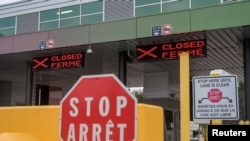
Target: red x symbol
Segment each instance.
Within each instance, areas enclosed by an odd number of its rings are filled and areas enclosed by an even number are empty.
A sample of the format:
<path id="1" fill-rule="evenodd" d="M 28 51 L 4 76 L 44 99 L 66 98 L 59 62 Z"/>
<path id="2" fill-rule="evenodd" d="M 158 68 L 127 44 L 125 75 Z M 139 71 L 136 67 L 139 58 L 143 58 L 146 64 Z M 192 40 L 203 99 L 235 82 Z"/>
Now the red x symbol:
<path id="1" fill-rule="evenodd" d="M 39 68 L 37 67 L 41 66 L 45 68 L 47 68 L 49 67 L 45 64 L 44 64 L 48 59 L 49 58 L 44 58 L 44 59 L 40 61 L 35 59 L 33 59 L 33 62 L 38 63 L 32 68 L 34 69 Z"/>
<path id="2" fill-rule="evenodd" d="M 157 56 L 156 55 L 152 53 L 156 48 L 157 50 L 157 46 L 155 46 L 149 50 L 146 51 L 140 48 L 138 48 L 136 49 L 144 54 L 141 54 L 141 55 L 136 58 L 139 59 L 140 59 L 147 55 L 153 57 L 153 58 L 157 58 Z"/>

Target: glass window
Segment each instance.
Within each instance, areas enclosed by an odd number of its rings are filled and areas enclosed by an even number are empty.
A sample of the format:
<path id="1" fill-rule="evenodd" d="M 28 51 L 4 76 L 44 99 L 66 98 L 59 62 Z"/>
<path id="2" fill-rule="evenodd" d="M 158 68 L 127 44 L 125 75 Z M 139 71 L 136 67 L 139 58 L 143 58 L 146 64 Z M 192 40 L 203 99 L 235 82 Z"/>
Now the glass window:
<path id="1" fill-rule="evenodd" d="M 160 9 L 161 11 L 161 5 L 159 4 L 155 4 L 157 5 L 153 5 L 141 7 L 136 8 L 135 16 L 144 16 L 148 15 L 157 14 L 161 13 Z"/>
<path id="2" fill-rule="evenodd" d="M 15 26 L 15 24 L 16 18 L 14 17 L 9 17 L 7 18 L 1 18 L 0 21 L 0 28 L 6 28 Z"/>
<path id="3" fill-rule="evenodd" d="M 82 24 L 89 24 L 93 23 L 102 22 L 103 20 L 103 14 L 93 14 L 95 15 L 83 16 L 82 17 Z"/>
<path id="4" fill-rule="evenodd" d="M 179 3 L 182 1 L 180 0 L 135 0 L 135 16 L 145 16 L 154 14 L 158 14 L 164 12 L 170 12 L 174 11 L 181 10 L 189 8 L 187 2 L 183 3 L 185 2 Z M 185 6 L 186 5 L 188 6 Z"/>
<path id="5" fill-rule="evenodd" d="M 40 12 L 40 22 L 48 21 L 55 20 L 59 19 L 59 9 L 52 9 L 54 10 L 49 10 Z"/>
<path id="6" fill-rule="evenodd" d="M 172 2 L 181 1 L 179 0 L 162 0 L 163 4 L 165 2 Z"/>
<path id="7" fill-rule="evenodd" d="M 80 16 L 80 5 L 74 5 L 76 6 L 72 6 L 61 8 L 60 11 L 60 15 L 61 13 L 60 18 L 67 18 L 71 17 Z"/>
<path id="8" fill-rule="evenodd" d="M 235 2 L 242 1 L 240 0 L 222 0 L 222 3 L 226 3 Z"/>
<path id="9" fill-rule="evenodd" d="M 192 0 L 191 3 L 191 8 L 193 8 L 206 7 L 215 5 L 220 4 L 220 0 Z"/>
<path id="10" fill-rule="evenodd" d="M 40 30 L 44 30 L 57 29 L 58 27 L 58 23 L 60 22 L 56 21 L 51 21 L 53 22 L 40 23 Z"/>
<path id="11" fill-rule="evenodd" d="M 13 35 L 15 34 L 16 24 L 16 18 L 15 16 L 13 17 L 1 18 L 0 21 L 0 36 L 6 36 Z"/>
<path id="12" fill-rule="evenodd" d="M 162 13 L 164 13 L 176 11 L 189 9 L 189 5 L 188 1 L 174 0 L 163 0 L 162 7 Z"/>
<path id="13" fill-rule="evenodd" d="M 15 33 L 15 28 L 9 28 L 7 29 L 0 29 L 0 36 L 5 36 L 14 35 Z"/>
<path id="14" fill-rule="evenodd" d="M 159 3 L 162 1 L 160 0 L 136 0 L 135 2 L 135 6 L 145 5 L 155 3 Z"/>
<path id="15" fill-rule="evenodd" d="M 71 6 L 65 7 L 58 9 L 49 10 L 40 12 L 40 30 L 48 30 L 52 29 L 68 27 L 77 26 L 83 24 L 88 24 L 92 23 L 101 22 L 103 21 L 103 1 L 99 0 L 101 1 L 98 1 L 87 3 Z"/>
<path id="16" fill-rule="evenodd" d="M 76 26 L 80 25 L 80 17 L 78 17 L 74 18 L 64 19 L 60 21 L 60 26 L 61 28 L 68 27 Z"/>
<path id="17" fill-rule="evenodd" d="M 83 15 L 96 13 L 101 12 L 103 12 L 103 1 L 97 1 L 99 2 L 94 2 L 83 4 L 82 5 L 82 9 L 81 14 Z"/>

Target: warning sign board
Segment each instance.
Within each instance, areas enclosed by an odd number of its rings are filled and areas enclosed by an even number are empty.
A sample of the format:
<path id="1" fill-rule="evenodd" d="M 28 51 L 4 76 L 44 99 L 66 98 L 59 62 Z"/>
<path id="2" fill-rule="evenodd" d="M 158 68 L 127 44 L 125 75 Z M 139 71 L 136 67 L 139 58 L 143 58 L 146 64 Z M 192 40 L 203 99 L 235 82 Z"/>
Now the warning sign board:
<path id="1" fill-rule="evenodd" d="M 193 114 L 194 119 L 218 119 L 231 120 L 235 120 L 239 119 L 238 97 L 237 80 L 237 76 L 233 75 L 228 75 L 230 76 L 221 76 L 213 77 L 207 76 L 197 77 L 193 77 L 192 81 L 193 85 Z"/>
<path id="2" fill-rule="evenodd" d="M 171 35 L 173 30 L 173 26 L 170 24 L 165 24 L 164 26 L 163 24 L 162 31 L 163 29 L 162 34 L 163 35 Z"/>
<path id="3" fill-rule="evenodd" d="M 137 101 L 136 97 L 129 92 L 126 88 L 118 79 L 114 74 L 106 74 L 104 75 L 98 75 L 82 76 L 65 96 L 60 103 L 60 108 L 61 112 L 60 119 L 60 135 L 61 141 L 137 141 Z"/>

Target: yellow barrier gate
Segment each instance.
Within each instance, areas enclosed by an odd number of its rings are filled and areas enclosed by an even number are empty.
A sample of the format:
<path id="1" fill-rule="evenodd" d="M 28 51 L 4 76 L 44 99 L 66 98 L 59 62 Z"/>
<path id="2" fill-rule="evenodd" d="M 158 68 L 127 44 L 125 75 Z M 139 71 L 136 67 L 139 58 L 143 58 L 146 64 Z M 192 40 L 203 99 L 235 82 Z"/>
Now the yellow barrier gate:
<path id="1" fill-rule="evenodd" d="M 4 107 L 0 108 L 0 141 L 60 141 L 59 134 L 59 116 L 60 106 L 21 106 L 19 107 Z M 163 109 L 158 106 L 149 105 L 145 104 L 138 104 L 138 132 L 137 137 L 138 135 L 137 141 L 164 141 L 164 128 Z"/>

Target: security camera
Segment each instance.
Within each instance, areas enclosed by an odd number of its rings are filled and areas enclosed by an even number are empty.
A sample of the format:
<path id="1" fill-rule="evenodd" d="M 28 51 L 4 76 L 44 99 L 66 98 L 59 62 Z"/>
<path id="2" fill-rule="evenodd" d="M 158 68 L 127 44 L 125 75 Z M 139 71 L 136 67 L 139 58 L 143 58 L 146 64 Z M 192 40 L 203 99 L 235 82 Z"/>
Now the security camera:
<path id="1" fill-rule="evenodd" d="M 92 54 L 93 52 L 91 48 L 90 47 L 87 51 L 87 54 Z"/>
<path id="2" fill-rule="evenodd" d="M 87 50 L 87 54 L 92 54 L 93 52 L 90 46 Z"/>
<path id="3" fill-rule="evenodd" d="M 170 93 L 170 97 L 174 98 L 176 94 L 174 93 Z"/>

